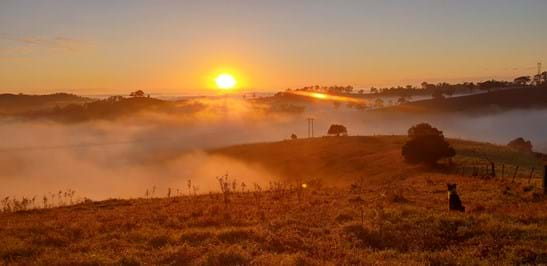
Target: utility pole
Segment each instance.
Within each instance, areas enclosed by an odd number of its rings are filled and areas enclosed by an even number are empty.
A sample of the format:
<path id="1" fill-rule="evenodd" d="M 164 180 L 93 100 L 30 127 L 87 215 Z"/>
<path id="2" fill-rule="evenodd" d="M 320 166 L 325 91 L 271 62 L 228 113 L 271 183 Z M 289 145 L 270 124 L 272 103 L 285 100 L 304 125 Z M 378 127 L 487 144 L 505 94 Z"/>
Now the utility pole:
<path id="1" fill-rule="evenodd" d="M 314 118 L 308 118 L 306 119 L 308 123 L 308 138 L 312 137 L 313 139 L 314 135 Z"/>

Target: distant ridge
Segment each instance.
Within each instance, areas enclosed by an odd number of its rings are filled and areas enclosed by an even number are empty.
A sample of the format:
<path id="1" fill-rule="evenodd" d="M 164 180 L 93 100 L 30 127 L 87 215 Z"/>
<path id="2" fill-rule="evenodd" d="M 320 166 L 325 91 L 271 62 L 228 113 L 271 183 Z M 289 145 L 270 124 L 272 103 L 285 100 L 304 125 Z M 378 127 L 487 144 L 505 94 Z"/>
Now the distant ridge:
<path id="1" fill-rule="evenodd" d="M 441 99 L 433 99 L 417 101 L 389 107 L 373 110 L 378 112 L 409 113 L 453 112 L 499 112 L 517 109 L 540 109 L 547 108 L 547 85 L 540 87 L 527 87 L 493 91 L 493 92 Z"/>
<path id="2" fill-rule="evenodd" d="M 56 106 L 62 107 L 71 104 L 81 104 L 92 101 L 93 99 L 72 94 L 66 93 L 58 93 L 43 95 L 12 94 L 7 93 L 3 94 L 0 94 L 0 114 L 6 115 L 32 111 L 35 111 L 52 108 Z"/>

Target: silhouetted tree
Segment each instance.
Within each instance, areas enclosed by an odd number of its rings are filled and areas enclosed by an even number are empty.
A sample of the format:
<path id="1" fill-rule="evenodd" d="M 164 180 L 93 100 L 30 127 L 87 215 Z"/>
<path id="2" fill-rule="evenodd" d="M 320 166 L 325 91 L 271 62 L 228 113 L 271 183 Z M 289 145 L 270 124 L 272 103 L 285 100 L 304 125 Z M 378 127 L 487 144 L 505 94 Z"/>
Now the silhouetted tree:
<path id="1" fill-rule="evenodd" d="M 131 92 L 130 95 L 132 97 L 144 97 L 145 95 L 145 93 L 141 90 L 136 90 L 138 91 Z"/>
<path id="2" fill-rule="evenodd" d="M 355 104 L 354 107 L 359 110 L 365 110 L 367 107 L 368 106 L 364 103 L 357 103 L 359 104 Z"/>
<path id="3" fill-rule="evenodd" d="M 533 79 L 533 83 L 537 85 L 541 85 L 547 83 L 547 71 L 534 75 Z"/>
<path id="4" fill-rule="evenodd" d="M 443 132 L 434 127 L 427 123 L 421 123 L 415 125 L 408 129 L 407 133 L 410 138 L 415 138 L 425 136 L 429 136 L 433 135 L 438 136 L 443 136 Z"/>
<path id="5" fill-rule="evenodd" d="M 421 83 L 422 89 L 427 90 L 432 90 L 436 88 L 437 87 L 433 84 L 430 84 L 424 81 L 424 82 Z"/>
<path id="6" fill-rule="evenodd" d="M 380 108 L 384 107 L 384 100 L 383 100 L 380 98 L 379 98 L 375 100 L 375 107 Z"/>
<path id="7" fill-rule="evenodd" d="M 491 92 L 492 89 L 503 88 L 507 87 L 512 83 L 504 81 L 488 80 L 490 81 L 481 82 L 477 84 L 479 88 L 479 89 L 484 90 L 488 92 Z"/>
<path id="8" fill-rule="evenodd" d="M 345 126 L 337 124 L 334 124 L 330 126 L 328 131 L 328 135 L 334 135 L 338 136 L 343 135 L 347 135 L 347 130 Z"/>
<path id="9" fill-rule="evenodd" d="M 529 76 L 520 76 L 522 77 L 518 77 L 514 79 L 514 83 L 518 85 L 526 85 L 531 82 L 531 77 Z"/>
<path id="10" fill-rule="evenodd" d="M 517 138 L 508 143 L 508 147 L 509 147 L 516 150 L 524 152 L 532 152 L 533 146 L 531 142 L 526 140 L 521 137 Z"/>
<path id="11" fill-rule="evenodd" d="M 444 95 L 445 93 L 448 97 L 452 97 L 453 96 L 455 92 L 455 88 L 452 86 L 447 87 L 444 91 Z"/>
<path id="12" fill-rule="evenodd" d="M 440 158 L 450 158 L 455 156 L 455 151 L 445 139 L 443 133 L 439 130 L 426 123 L 422 123 L 414 126 L 408 130 L 408 134 L 411 139 L 402 147 L 402 154 L 406 161 L 410 163 L 418 163 L 435 164 Z"/>
<path id="13" fill-rule="evenodd" d="M 445 97 L 442 90 L 440 89 L 435 89 L 432 94 L 432 98 L 438 100 L 444 99 Z"/>

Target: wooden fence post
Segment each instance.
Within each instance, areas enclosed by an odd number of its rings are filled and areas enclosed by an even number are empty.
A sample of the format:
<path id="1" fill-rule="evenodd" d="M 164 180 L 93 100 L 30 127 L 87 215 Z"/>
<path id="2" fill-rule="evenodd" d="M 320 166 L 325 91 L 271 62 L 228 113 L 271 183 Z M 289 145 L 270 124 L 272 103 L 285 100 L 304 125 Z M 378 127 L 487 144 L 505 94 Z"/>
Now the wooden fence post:
<path id="1" fill-rule="evenodd" d="M 528 181 L 528 183 L 529 185 L 533 176 L 533 174 L 535 170 L 535 168 L 532 168 L 530 174 Z"/>
<path id="2" fill-rule="evenodd" d="M 514 175 L 513 176 L 512 183 L 516 182 L 515 181 L 515 179 L 517 175 L 519 168 L 518 164 L 515 169 Z"/>
<path id="3" fill-rule="evenodd" d="M 547 165 L 544 165 L 544 169 L 543 184 L 544 194 L 547 195 Z"/>

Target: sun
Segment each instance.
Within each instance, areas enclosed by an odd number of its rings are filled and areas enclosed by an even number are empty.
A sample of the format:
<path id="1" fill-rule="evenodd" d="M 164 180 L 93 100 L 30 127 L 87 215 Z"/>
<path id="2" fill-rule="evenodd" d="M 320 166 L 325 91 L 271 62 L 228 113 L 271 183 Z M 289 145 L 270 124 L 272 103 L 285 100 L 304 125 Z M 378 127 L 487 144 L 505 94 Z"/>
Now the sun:
<path id="1" fill-rule="evenodd" d="M 227 73 L 223 73 L 219 75 L 215 78 L 215 80 L 216 84 L 219 89 L 233 89 L 237 83 L 237 82 L 233 75 Z"/>

